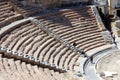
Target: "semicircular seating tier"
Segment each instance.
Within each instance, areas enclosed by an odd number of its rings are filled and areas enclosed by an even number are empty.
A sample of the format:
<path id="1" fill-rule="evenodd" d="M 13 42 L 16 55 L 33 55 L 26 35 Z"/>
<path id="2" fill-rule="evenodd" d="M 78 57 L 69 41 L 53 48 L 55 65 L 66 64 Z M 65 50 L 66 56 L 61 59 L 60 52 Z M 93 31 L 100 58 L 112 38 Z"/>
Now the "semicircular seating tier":
<path id="1" fill-rule="evenodd" d="M 4 55 L 0 54 L 0 74 L 1 72 L 0 77 L 0 79 L 5 80 L 29 80 L 27 79 L 32 80 L 50 80 L 48 79 L 53 80 L 69 80 L 73 79 L 71 80 L 75 79 L 73 77 L 71 74 L 71 77 L 69 73 L 63 73 L 57 72 L 53 70 L 51 70 L 47 68 L 43 68 L 39 67 L 36 65 L 32 65 L 25 62 L 21 62 L 20 60 L 15 60 L 12 58 L 6 58 L 2 56 Z M 74 80 L 82 80 L 80 79 L 76 79 Z"/>
<path id="2" fill-rule="evenodd" d="M 75 52 L 70 49 L 64 45 L 48 34 L 42 30 L 37 26 L 33 24 L 32 24 L 29 20 L 25 22 L 15 26 L 11 28 L 8 32 L 7 32 L 3 34 L 7 34 L 1 38 L 0 43 L 1 46 L 11 50 L 13 51 L 17 51 L 18 52 L 27 54 L 31 56 L 35 56 L 33 57 L 40 59 L 40 61 L 49 62 L 47 63 L 54 64 L 60 68 L 74 70 L 74 66 L 80 56 L 81 55 L 79 55 Z"/>
<path id="3" fill-rule="evenodd" d="M 81 55 L 71 49 L 62 43 L 56 38 L 46 32 L 42 29 L 41 29 L 40 25 L 37 25 L 28 19 L 19 20 L 22 21 L 18 24 L 10 25 L 9 27 L 5 25 L 8 25 L 13 22 L 20 19 L 24 16 L 30 16 L 38 12 L 35 8 L 35 13 L 33 8 L 31 7 L 23 7 L 23 9 L 21 5 L 22 4 L 10 2 L 12 3 L 7 3 L 7 1 L 1 1 L 0 4 L 0 15 L 1 13 L 0 20 L 0 29 L 1 27 L 0 34 L 0 46 L 14 52 L 17 52 L 23 54 L 27 54 L 34 57 L 38 59 L 42 62 L 51 64 L 50 66 L 54 64 L 56 67 L 70 71 L 72 71 L 76 70 L 76 66 L 81 58 Z M 77 44 L 76 47 L 81 50 L 83 50 L 87 52 L 98 47 L 100 47 L 106 45 L 106 44 L 103 37 L 102 38 L 101 32 L 102 32 L 98 26 L 98 23 L 95 17 L 95 15 L 91 7 L 81 7 L 83 8 L 66 9 L 51 13 L 40 16 L 35 19 L 37 19 L 46 27 L 54 32 L 59 36 L 70 44 L 75 43 Z M 28 80 L 26 79 L 35 80 L 49 80 L 47 79 L 56 80 L 77 80 L 73 78 L 69 79 L 70 77 L 67 72 L 66 77 L 64 74 L 54 70 L 54 68 L 50 69 L 51 68 L 44 68 L 41 66 L 38 67 L 38 65 L 33 65 L 27 62 L 23 61 L 23 57 L 20 59 L 16 59 L 17 56 L 11 57 L 10 58 L 6 56 L 5 57 L 6 52 L 4 53 L 0 53 L 0 68 L 1 76 L 7 79 L 13 80 L 17 78 L 14 77 L 18 77 L 18 80 Z M 18 15 L 19 13 L 19 17 L 15 17 Z M 12 19 L 12 22 L 8 22 L 11 21 Z M 7 13 L 8 11 L 9 15 Z M 9 24 L 4 24 L 7 23 Z M 8 55 L 11 56 L 13 55 Z M 77 79 L 80 80 L 82 79 Z"/>
<path id="4" fill-rule="evenodd" d="M 53 31 L 57 34 L 62 38 L 70 43 L 75 43 L 77 44 L 77 48 L 81 49 L 79 50 L 84 50 L 86 52 L 95 48 L 98 47 L 105 45 L 106 45 L 106 44 L 102 35 L 101 36 L 101 32 L 102 32 L 98 26 L 98 23 L 95 16 L 94 12 L 93 12 L 91 7 L 80 7 L 82 8 L 68 9 L 67 9 L 56 12 L 49 14 L 44 15 L 37 17 L 42 24 Z"/>
<path id="5" fill-rule="evenodd" d="M 16 0 L 10 0 L 9 3 L 12 7 L 13 5 L 13 7 L 18 13 L 22 14 L 25 18 L 30 16 L 34 16 L 33 15 L 41 13 L 43 11 L 42 8 L 43 7 L 34 6 L 28 5 L 24 5 L 18 1 Z"/>

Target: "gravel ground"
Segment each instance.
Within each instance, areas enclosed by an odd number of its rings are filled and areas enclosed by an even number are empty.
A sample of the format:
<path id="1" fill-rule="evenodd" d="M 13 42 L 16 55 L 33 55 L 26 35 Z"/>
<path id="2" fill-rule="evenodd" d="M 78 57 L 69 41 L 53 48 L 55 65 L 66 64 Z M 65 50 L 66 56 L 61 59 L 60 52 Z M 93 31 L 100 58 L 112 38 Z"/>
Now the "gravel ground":
<path id="1" fill-rule="evenodd" d="M 97 71 L 97 73 L 99 73 L 101 77 L 105 80 L 120 80 L 120 50 L 118 51 L 117 51 L 113 53 L 102 58 L 98 63 L 96 67 Z M 108 76 L 106 75 L 108 74 L 112 74 L 112 76 Z M 106 73 L 104 72 L 107 72 L 107 74 Z"/>

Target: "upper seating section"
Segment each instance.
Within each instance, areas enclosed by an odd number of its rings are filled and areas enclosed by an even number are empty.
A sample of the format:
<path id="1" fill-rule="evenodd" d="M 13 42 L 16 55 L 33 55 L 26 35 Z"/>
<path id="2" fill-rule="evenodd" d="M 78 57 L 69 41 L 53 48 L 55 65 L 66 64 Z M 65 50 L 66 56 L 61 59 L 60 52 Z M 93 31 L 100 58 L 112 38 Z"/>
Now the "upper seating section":
<path id="1" fill-rule="evenodd" d="M 16 11 L 21 14 L 25 17 L 28 17 L 42 12 L 42 8 L 38 7 L 28 6 L 26 6 L 22 4 L 18 1 L 14 0 L 12 0 L 8 3 L 13 6 Z"/>
<path id="2" fill-rule="evenodd" d="M 2 37 L 0 41 L 0 45 L 9 49 L 13 51 L 18 51 L 18 52 L 27 54 L 31 56 L 35 56 L 33 57 L 40 59 L 40 61 L 46 62 L 52 65 L 54 65 L 59 68 L 64 69 L 68 69 L 72 70 L 74 69 L 74 65 L 77 61 L 80 56 L 81 55 L 79 55 L 75 52 L 71 50 L 67 47 L 48 34 L 46 33 L 41 29 L 37 26 L 33 24 L 29 21 L 25 23 L 16 28 L 16 27 L 10 31 L 3 37 Z"/>
<path id="3" fill-rule="evenodd" d="M 91 7 L 82 7 L 80 8 L 68 9 L 62 10 L 58 12 L 53 13 L 44 15 L 37 18 L 42 24 L 52 30 L 62 38 L 70 43 L 70 44 L 75 43 L 76 43 L 78 48 L 81 50 L 88 51 L 97 47 L 99 47 L 104 45 L 107 43 L 105 43 L 103 38 L 101 34 L 101 30 L 99 29 L 97 21 L 95 17 L 95 15 L 92 10 Z"/>
<path id="4" fill-rule="evenodd" d="M 0 1 L 0 28 L 2 28 L 2 27 L 11 23 L 15 21 L 23 18 L 21 14 L 16 13 L 12 6 L 8 4 L 8 1 Z"/>

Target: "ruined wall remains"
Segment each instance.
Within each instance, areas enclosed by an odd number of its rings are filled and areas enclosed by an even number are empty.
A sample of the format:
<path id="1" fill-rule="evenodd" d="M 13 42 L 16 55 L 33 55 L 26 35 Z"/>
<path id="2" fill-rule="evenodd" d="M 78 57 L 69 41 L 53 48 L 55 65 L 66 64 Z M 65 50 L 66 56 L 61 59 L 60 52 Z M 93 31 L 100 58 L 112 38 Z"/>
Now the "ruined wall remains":
<path id="1" fill-rule="evenodd" d="M 91 0 L 22 0 L 22 3 L 28 5 L 41 6 L 45 8 L 48 8 L 52 7 L 61 6 L 63 4 L 70 4 L 74 3 L 87 2 Z"/>

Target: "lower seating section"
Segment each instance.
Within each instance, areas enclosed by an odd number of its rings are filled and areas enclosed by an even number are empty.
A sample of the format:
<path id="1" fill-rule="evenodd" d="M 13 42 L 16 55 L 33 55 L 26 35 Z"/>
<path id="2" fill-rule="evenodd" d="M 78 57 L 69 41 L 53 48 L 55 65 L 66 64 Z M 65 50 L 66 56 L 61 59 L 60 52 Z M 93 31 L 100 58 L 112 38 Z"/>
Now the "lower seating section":
<path id="1" fill-rule="evenodd" d="M 28 22 L 24 24 L 19 26 L 18 28 L 12 29 L 12 31 L 9 31 L 5 36 L 1 38 L 0 45 L 9 49 L 13 51 L 18 51 L 18 52 L 27 54 L 31 56 L 34 56 L 35 58 L 39 58 L 40 60 L 41 61 L 49 63 L 49 64 L 57 66 L 58 68 L 65 69 L 74 70 L 74 65 L 80 56 L 81 55 L 79 55 L 75 52 L 71 50 L 67 47 L 61 43 L 51 36 L 46 33 L 37 26 L 33 24 L 29 21 Z"/>
<path id="2" fill-rule="evenodd" d="M 11 5 L 9 5 L 7 1 L 0 1 L 0 28 L 2 28 L 2 27 L 11 23 L 17 20 L 19 20 L 23 18 L 21 14 L 17 14 Z"/>
<path id="3" fill-rule="evenodd" d="M 62 38 L 72 44 L 72 43 L 76 43 L 77 44 L 76 48 L 77 46 L 80 50 L 84 50 L 86 52 L 97 47 L 99 47 L 105 45 L 106 45 L 106 44 L 101 34 L 102 31 L 99 29 L 96 18 L 95 19 L 94 13 L 91 8 L 92 7 L 81 7 L 81 8 L 62 10 L 61 11 L 49 14 L 47 14 L 43 16 L 38 17 L 39 21 L 46 27 L 47 27 L 52 30 Z"/>
<path id="4" fill-rule="evenodd" d="M 11 5 L 12 5 L 17 12 L 23 14 L 24 17 L 28 17 L 42 12 L 42 8 L 38 7 L 29 6 L 25 6 L 19 2 L 15 0 L 16 1 L 12 0 L 8 3 Z"/>
<path id="5" fill-rule="evenodd" d="M 0 54 L 0 74 L 1 72 L 0 78 L 3 80 L 29 80 L 27 79 L 32 80 L 71 80 L 70 78 L 67 77 L 70 76 L 68 73 L 63 73 L 55 72 L 54 70 L 50 70 L 47 68 L 43 68 L 36 66 L 38 65 L 33 65 L 23 62 L 19 60 L 15 60 L 10 58 L 6 58 L 2 56 L 4 55 Z M 72 77 L 72 80 L 76 80 L 77 79 L 73 79 Z M 81 80 L 80 78 L 79 80 Z"/>

